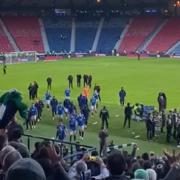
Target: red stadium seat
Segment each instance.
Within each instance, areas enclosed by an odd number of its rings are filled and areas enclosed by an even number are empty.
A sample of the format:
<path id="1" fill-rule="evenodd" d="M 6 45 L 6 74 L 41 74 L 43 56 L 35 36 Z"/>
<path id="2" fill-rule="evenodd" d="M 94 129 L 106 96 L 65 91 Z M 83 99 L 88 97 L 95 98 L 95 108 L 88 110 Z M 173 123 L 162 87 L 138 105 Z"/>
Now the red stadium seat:
<path id="1" fill-rule="evenodd" d="M 17 45 L 20 49 L 22 51 L 31 51 L 44 52 L 43 42 L 42 40 L 39 22 L 37 17 L 27 17 L 29 16 L 23 17 L 18 16 L 16 17 L 3 17 L 3 20 L 9 31 L 15 40 Z"/>

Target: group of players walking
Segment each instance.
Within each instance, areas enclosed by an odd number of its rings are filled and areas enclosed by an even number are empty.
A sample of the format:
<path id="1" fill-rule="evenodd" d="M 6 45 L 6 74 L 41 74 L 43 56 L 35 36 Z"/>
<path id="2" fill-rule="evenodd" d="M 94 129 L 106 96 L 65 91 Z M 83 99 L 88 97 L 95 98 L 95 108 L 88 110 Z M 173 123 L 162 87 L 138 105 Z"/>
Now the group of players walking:
<path id="1" fill-rule="evenodd" d="M 76 135 L 78 129 L 80 139 L 83 139 L 85 130 L 88 124 L 89 115 L 92 115 L 97 112 L 98 102 L 101 101 L 100 92 L 100 86 L 95 85 L 92 96 L 88 102 L 89 93 L 92 81 L 92 76 L 84 75 L 84 85 L 82 93 L 77 97 L 79 108 L 77 108 L 71 100 L 71 88 L 73 88 L 73 76 L 69 75 L 67 78 L 69 87 L 65 91 L 65 98 L 63 102 L 59 102 L 50 92 L 52 83 L 52 78 L 50 77 L 47 78 L 47 91 L 44 96 L 44 100 L 36 100 L 29 109 L 29 118 L 26 124 L 28 130 L 29 125 L 31 129 L 35 127 L 38 121 L 40 121 L 43 109 L 46 104 L 47 109 L 51 109 L 52 113 L 52 118 L 53 120 L 57 119 L 59 123 L 57 126 L 56 138 L 62 141 L 66 139 L 66 138 L 69 133 L 69 140 L 72 141 L 72 140 L 76 141 Z M 160 92 L 158 96 L 159 112 L 155 111 L 148 114 L 147 119 L 145 120 L 147 131 L 147 140 L 151 140 L 154 136 L 159 137 L 160 133 L 164 133 L 164 128 L 166 128 L 166 140 L 169 144 L 173 138 L 176 140 L 178 145 L 180 145 L 180 113 L 178 113 L 176 109 L 165 114 L 166 104 L 166 96 L 164 92 Z M 127 121 L 130 129 L 130 125 L 134 107 L 127 103 L 124 109 L 124 115 L 125 115 L 123 127 L 126 127 Z M 109 120 L 109 113 L 105 105 L 101 110 L 99 115 L 102 121 L 101 129 L 109 128 L 108 118 Z M 37 97 L 38 84 L 35 82 L 28 87 L 29 91 L 29 98 L 33 100 Z M 122 106 L 125 104 L 126 92 L 122 86 L 119 92 L 119 99 Z M 77 73 L 77 87 L 81 87 L 81 75 Z M 66 118 L 68 123 L 63 123 Z M 35 88 L 35 90 L 31 89 Z"/>
<path id="2" fill-rule="evenodd" d="M 26 125 L 27 129 L 31 128 L 29 129 L 35 128 L 36 125 L 41 119 L 43 109 L 46 105 L 46 108 L 50 110 L 51 108 L 52 116 L 53 121 L 54 119 L 58 120 L 57 130 L 56 137 L 57 139 L 62 141 L 66 139 L 68 133 L 69 135 L 69 140 L 72 141 L 72 140 L 76 141 L 76 137 L 77 131 L 78 129 L 80 139 L 83 139 L 84 135 L 84 132 L 88 124 L 89 115 L 93 115 L 97 111 L 98 103 L 101 100 L 100 95 L 100 86 L 96 85 L 95 86 L 93 91 L 93 95 L 88 103 L 89 89 L 89 83 L 84 86 L 82 93 L 78 96 L 77 100 L 78 102 L 79 108 L 77 108 L 71 100 L 71 92 L 70 88 L 65 89 L 64 93 L 65 97 L 63 102 L 58 101 L 54 95 L 53 97 L 50 91 L 51 89 L 52 80 L 49 76 L 47 79 L 47 90 L 42 101 L 37 99 L 35 103 L 32 103 L 31 107 L 29 108 L 28 119 L 26 123 Z M 107 119 L 109 118 L 109 114 L 106 108 L 105 107 L 101 110 L 100 114 L 100 118 L 102 118 L 102 129 L 106 124 L 106 128 L 108 128 L 108 123 Z M 65 124 L 64 122 L 66 118 L 67 122 Z M 66 127 L 67 123 L 69 125 Z M 77 109 L 79 109 L 79 113 L 78 111 Z"/>

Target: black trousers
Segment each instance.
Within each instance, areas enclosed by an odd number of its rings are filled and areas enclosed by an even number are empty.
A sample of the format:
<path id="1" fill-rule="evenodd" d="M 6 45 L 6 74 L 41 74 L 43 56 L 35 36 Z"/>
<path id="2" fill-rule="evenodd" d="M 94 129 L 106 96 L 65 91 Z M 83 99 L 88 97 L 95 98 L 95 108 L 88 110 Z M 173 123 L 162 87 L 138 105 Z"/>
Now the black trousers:
<path id="1" fill-rule="evenodd" d="M 73 82 L 69 81 L 69 88 L 73 88 Z"/>
<path id="2" fill-rule="evenodd" d="M 147 129 L 147 140 L 151 140 L 153 136 L 152 130 L 151 129 Z"/>
<path id="3" fill-rule="evenodd" d="M 171 142 L 172 130 L 173 129 L 167 129 L 166 141 L 169 143 Z"/>
<path id="4" fill-rule="evenodd" d="M 79 80 L 77 80 L 77 87 L 81 87 L 81 81 Z"/>
<path id="5" fill-rule="evenodd" d="M 120 103 L 123 107 L 124 105 L 125 100 L 124 99 L 120 99 Z"/>
<path id="6" fill-rule="evenodd" d="M 51 84 L 47 84 L 47 90 L 51 90 Z"/>
<path id="7" fill-rule="evenodd" d="M 122 127 L 125 127 L 127 123 L 128 120 L 128 126 L 130 129 L 131 120 L 131 116 L 127 115 L 129 116 L 125 115 L 124 126 Z"/>
<path id="8" fill-rule="evenodd" d="M 107 119 L 102 119 L 102 127 L 101 127 L 103 130 L 106 125 L 107 130 L 109 126 L 108 121 Z"/>

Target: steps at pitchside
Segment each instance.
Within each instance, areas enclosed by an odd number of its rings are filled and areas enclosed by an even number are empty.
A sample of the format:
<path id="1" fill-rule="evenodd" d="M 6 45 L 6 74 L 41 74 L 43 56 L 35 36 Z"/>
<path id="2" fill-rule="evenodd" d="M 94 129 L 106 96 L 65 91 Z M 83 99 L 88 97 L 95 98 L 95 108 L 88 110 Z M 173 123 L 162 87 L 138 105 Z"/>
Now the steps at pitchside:
<path id="1" fill-rule="evenodd" d="M 71 36 L 70 48 L 70 52 L 75 52 L 75 48 L 76 36 L 76 28 L 75 19 L 73 17 L 72 22 Z"/>
<path id="2" fill-rule="evenodd" d="M 92 50 L 92 52 L 96 52 L 100 37 L 103 25 L 104 21 L 104 18 L 101 18 L 98 28 L 96 34 L 95 39 L 93 43 Z"/>
<path id="3" fill-rule="evenodd" d="M 180 56 L 180 41 L 177 42 L 165 53 L 169 55 L 173 55 L 174 54 L 176 56 Z"/>
<path id="4" fill-rule="evenodd" d="M 129 21 L 129 22 L 125 27 L 120 36 L 120 38 L 117 42 L 114 48 L 117 52 L 118 51 L 121 44 L 127 31 L 128 31 L 129 25 L 131 24 L 132 20 L 131 18 Z"/>
<path id="5" fill-rule="evenodd" d="M 42 39 L 43 40 L 43 44 L 45 52 L 49 52 L 50 50 L 47 38 L 47 35 L 45 29 L 44 24 L 41 18 L 37 19 L 39 20 L 40 27 Z"/>

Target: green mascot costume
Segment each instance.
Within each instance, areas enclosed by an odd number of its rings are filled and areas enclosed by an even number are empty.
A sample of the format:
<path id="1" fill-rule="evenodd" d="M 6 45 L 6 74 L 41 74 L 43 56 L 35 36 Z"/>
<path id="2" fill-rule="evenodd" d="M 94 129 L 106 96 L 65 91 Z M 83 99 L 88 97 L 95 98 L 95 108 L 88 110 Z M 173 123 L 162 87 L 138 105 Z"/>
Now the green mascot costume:
<path id="1" fill-rule="evenodd" d="M 5 93 L 0 97 L 0 125 L 1 133 L 11 121 L 14 119 L 15 114 L 19 111 L 20 116 L 26 120 L 27 118 L 27 106 L 22 102 L 22 98 L 21 93 L 14 89 L 12 89 Z"/>

